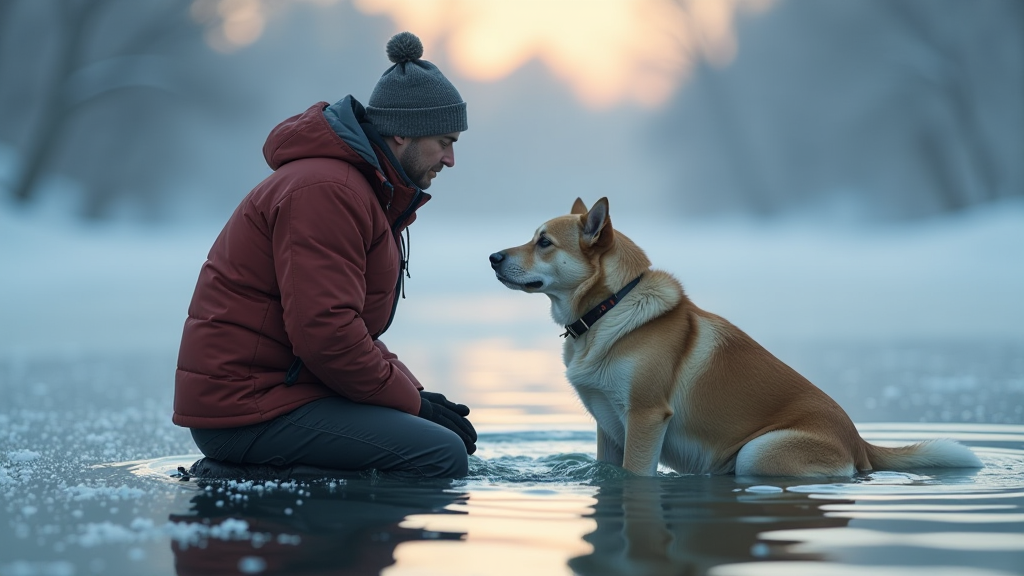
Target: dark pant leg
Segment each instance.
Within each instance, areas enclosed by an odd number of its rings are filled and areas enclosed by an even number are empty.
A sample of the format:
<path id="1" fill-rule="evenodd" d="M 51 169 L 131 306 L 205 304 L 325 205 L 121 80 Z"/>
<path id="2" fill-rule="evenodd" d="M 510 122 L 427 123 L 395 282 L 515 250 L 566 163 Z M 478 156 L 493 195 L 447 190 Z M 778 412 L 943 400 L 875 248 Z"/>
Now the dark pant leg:
<path id="1" fill-rule="evenodd" d="M 355 403 L 339 397 L 316 400 L 270 421 L 250 426 L 221 430 L 192 429 L 193 437 L 202 452 L 210 458 L 238 464 L 266 464 L 285 466 L 299 464 L 349 471 L 374 469 L 419 477 L 456 478 L 468 474 L 468 458 L 465 445 L 456 433 L 429 421 L 394 409 Z"/>

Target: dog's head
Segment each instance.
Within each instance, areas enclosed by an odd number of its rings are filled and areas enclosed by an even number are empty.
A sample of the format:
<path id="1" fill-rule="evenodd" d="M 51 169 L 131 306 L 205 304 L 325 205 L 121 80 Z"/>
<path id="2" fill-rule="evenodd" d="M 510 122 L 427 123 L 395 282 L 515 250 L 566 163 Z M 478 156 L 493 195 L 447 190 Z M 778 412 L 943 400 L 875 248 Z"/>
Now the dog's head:
<path id="1" fill-rule="evenodd" d="M 582 200 L 577 197 L 570 214 L 549 220 L 538 228 L 528 243 L 491 254 L 490 261 L 498 280 L 511 289 L 548 295 L 553 301 L 553 311 L 557 321 L 573 315 L 588 298 L 590 291 L 603 293 L 599 300 L 608 296 L 604 293 L 608 282 L 619 282 L 622 274 L 633 274 L 632 270 L 618 273 L 620 259 L 605 257 L 618 251 L 621 239 L 635 248 L 625 237 L 619 235 L 612 229 L 607 198 L 601 198 L 588 210 Z M 649 264 L 644 256 L 639 264 L 645 268 Z"/>
<path id="2" fill-rule="evenodd" d="M 490 255 L 490 262 L 498 280 L 511 289 L 548 294 L 568 293 L 573 291 L 582 283 L 594 276 L 600 255 L 613 241 L 613 233 L 608 215 L 608 201 L 603 197 L 588 211 L 581 199 L 577 198 L 570 214 L 549 220 L 538 228 L 530 241 L 520 246 L 506 249 Z"/>

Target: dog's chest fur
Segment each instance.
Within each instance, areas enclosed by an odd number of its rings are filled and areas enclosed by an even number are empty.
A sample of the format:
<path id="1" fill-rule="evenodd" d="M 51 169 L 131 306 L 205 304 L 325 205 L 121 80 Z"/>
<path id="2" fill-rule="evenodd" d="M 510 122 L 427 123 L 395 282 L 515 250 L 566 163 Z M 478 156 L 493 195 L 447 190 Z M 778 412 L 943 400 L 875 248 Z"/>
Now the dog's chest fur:
<path id="1" fill-rule="evenodd" d="M 656 275 L 647 285 L 641 284 L 635 297 L 627 298 L 598 322 L 580 339 L 567 339 L 563 349 L 566 375 L 585 407 L 608 437 L 621 448 L 625 446 L 626 424 L 630 406 L 630 397 L 636 369 L 644 362 L 659 361 L 646 349 L 626 354 L 616 349 L 616 343 L 629 333 L 676 306 L 682 298 L 681 291 L 673 279 L 670 283 Z M 690 386 L 703 370 L 715 347 L 716 341 L 714 328 L 702 319 L 698 321 L 701 331 L 690 355 L 684 361 L 669 401 L 673 416 L 668 426 L 660 460 L 679 472 L 703 472 L 712 466 L 713 455 L 710 450 L 688 438 L 685 430 L 689 412 L 688 397 Z"/>
<path id="2" fill-rule="evenodd" d="M 629 385 L 623 385 L 631 380 L 634 366 L 632 359 L 621 358 L 614 360 L 605 359 L 589 362 L 587 358 L 578 358 L 567 364 L 567 378 L 587 410 L 594 418 L 598 424 L 620 447 L 624 445 L 626 416 L 630 406 Z M 575 344 L 567 342 L 567 347 Z"/>

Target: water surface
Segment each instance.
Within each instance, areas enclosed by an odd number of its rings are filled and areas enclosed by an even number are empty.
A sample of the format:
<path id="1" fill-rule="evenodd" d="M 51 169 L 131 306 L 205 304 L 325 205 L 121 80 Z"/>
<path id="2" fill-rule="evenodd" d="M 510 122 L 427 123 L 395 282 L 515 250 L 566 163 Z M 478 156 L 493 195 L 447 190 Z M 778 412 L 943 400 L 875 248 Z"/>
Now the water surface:
<path id="1" fill-rule="evenodd" d="M 467 388 L 482 433 L 469 478 L 456 481 L 404 482 L 378 474 L 309 482 L 183 482 L 170 475 L 199 456 L 186 431 L 169 424 L 171 358 L 165 355 L 12 357 L 0 361 L 0 576 L 120 574 L 634 574 L 806 574 L 983 575 L 1024 573 L 1024 395 L 1020 347 L 1013 343 L 964 345 L 940 342 L 897 345 L 809 345 L 780 352 L 846 407 L 868 440 L 892 445 L 946 436 L 971 445 L 986 465 L 983 470 L 919 470 L 912 473 L 876 472 L 847 479 L 799 480 L 678 475 L 663 469 L 657 478 L 640 478 L 594 460 L 594 433 L 567 389 L 528 379 L 510 393 L 533 390 L 547 400 L 532 408 L 529 396 L 500 396 L 496 387 Z M 518 413 L 533 417 L 509 425 Z"/>

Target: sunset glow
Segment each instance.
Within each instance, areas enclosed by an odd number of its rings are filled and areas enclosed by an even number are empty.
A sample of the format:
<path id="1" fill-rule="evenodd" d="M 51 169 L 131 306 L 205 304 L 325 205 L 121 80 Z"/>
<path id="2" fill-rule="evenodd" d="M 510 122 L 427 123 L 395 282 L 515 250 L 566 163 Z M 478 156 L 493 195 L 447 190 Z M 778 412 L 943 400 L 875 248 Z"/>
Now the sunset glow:
<path id="1" fill-rule="evenodd" d="M 428 60 L 446 60 L 458 75 L 484 83 L 503 79 L 531 61 L 537 61 L 573 90 L 578 99 L 588 107 L 603 108 L 625 102 L 657 107 L 683 82 L 699 59 L 721 66 L 730 62 L 736 53 L 735 20 L 740 13 L 764 10 L 772 0 L 352 0 L 355 7 L 366 14 L 388 16 L 395 24 L 395 31 L 411 30 L 423 40 Z M 232 52 L 256 42 L 270 20 L 297 3 L 334 4 L 339 0 L 193 0 L 192 17 L 206 28 L 206 43 L 222 52 Z"/>
<path id="2" fill-rule="evenodd" d="M 194 21 L 204 26 L 205 30 L 204 39 L 210 47 L 220 52 L 229 53 L 253 44 L 261 37 L 270 19 L 282 13 L 293 4 L 301 3 L 323 5 L 337 4 L 338 0 L 193 0 L 190 13 Z"/>
<path id="3" fill-rule="evenodd" d="M 764 9 L 772 0 L 611 0 L 607 1 L 561 0 L 354 0 L 356 7 L 369 14 L 386 14 L 396 22 L 398 29 L 414 30 L 423 40 L 428 54 L 443 49 L 459 74 L 478 81 L 493 81 L 507 76 L 531 60 L 539 60 L 558 78 L 569 85 L 585 105 L 600 108 L 626 101 L 654 107 L 664 101 L 689 72 L 698 57 L 719 65 L 730 62 L 737 50 L 733 24 L 737 12 Z"/>
<path id="4" fill-rule="evenodd" d="M 473 405 L 474 422 L 485 425 L 530 424 L 587 424 L 591 422 L 564 376 L 565 369 L 558 348 L 538 349 L 522 349 L 503 339 L 490 339 L 476 342 L 462 347 L 454 370 L 460 389 L 465 391 L 466 401 Z"/>
<path id="5" fill-rule="evenodd" d="M 381 572 L 386 576 L 423 575 L 467 576 L 481 574 L 480 566 L 492 567 L 487 573 L 573 575 L 568 563 L 571 558 L 592 553 L 594 548 L 582 538 L 597 529 L 597 523 L 589 515 L 598 501 L 589 494 L 560 494 L 555 497 L 540 498 L 503 490 L 473 492 L 468 504 L 451 507 L 457 514 L 410 515 L 403 520 L 401 527 L 465 534 L 463 539 L 451 541 L 412 541 L 399 544 L 394 553 L 395 564 Z M 459 562 L 451 561 L 456 556 Z"/>

